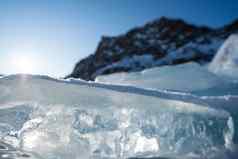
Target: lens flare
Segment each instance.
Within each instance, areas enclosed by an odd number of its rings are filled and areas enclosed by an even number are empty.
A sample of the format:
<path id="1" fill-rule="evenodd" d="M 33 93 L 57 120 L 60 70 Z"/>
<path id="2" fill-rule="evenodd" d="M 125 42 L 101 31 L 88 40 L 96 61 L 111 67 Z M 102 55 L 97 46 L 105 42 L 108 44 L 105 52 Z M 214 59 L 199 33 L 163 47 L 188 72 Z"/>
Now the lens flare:
<path id="1" fill-rule="evenodd" d="M 28 74 L 32 74 L 34 73 L 34 69 L 35 63 L 30 57 L 25 56 L 25 57 L 24 56 L 20 57 L 16 57 L 12 59 L 13 68 L 14 67 L 16 68 L 16 72 L 19 73 Z"/>

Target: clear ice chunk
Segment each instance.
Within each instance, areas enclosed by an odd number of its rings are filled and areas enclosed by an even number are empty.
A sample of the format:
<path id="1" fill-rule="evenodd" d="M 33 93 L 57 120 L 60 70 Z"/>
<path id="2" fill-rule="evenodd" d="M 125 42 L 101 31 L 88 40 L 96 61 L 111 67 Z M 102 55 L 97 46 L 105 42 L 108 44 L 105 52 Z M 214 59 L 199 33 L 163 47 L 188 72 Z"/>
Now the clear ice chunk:
<path id="1" fill-rule="evenodd" d="M 11 129 L 4 127 L 0 127 L 1 136 L 0 140 L 15 146 L 18 149 L 35 154 L 43 158 L 52 159 L 75 159 L 82 158 L 86 159 L 97 158 L 117 158 L 165 156 L 173 157 L 192 153 L 202 157 L 206 156 L 216 150 L 225 149 L 229 149 L 233 142 L 234 130 L 233 119 L 227 111 L 210 107 L 202 102 L 201 103 L 185 102 L 182 94 L 180 99 L 166 99 L 158 96 L 154 96 L 147 91 L 143 94 L 139 93 L 140 89 L 133 89 L 129 87 L 114 86 L 89 83 L 81 81 L 62 81 L 39 76 L 9 76 L 4 78 L 0 79 L 0 85 L 4 85 L 7 91 L 0 92 L 0 114 L 5 115 L 0 117 L 0 121 L 1 125 L 8 125 Z M 11 133 L 13 129 L 16 133 Z"/>

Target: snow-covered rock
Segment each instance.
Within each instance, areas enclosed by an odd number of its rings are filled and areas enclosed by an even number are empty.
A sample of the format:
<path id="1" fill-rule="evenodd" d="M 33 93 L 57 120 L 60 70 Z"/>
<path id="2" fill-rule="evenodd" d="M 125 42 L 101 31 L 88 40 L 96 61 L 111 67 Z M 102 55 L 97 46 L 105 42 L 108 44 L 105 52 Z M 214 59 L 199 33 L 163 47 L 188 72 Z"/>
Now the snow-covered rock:
<path id="1" fill-rule="evenodd" d="M 211 63 L 209 67 L 210 70 L 216 74 L 220 75 L 224 75 L 229 77 L 238 79 L 238 34 L 233 34 L 227 39 L 219 50 L 215 57 Z"/>
<path id="2" fill-rule="evenodd" d="M 121 72 L 130 72 L 139 71 L 156 66 L 180 64 L 193 61 L 201 63 L 207 62 L 211 60 L 219 48 L 228 36 L 238 32 L 238 20 L 229 25 L 216 29 L 200 26 L 196 26 L 179 19 L 171 19 L 163 17 L 142 26 L 131 30 L 125 34 L 113 37 L 103 37 L 98 46 L 95 53 L 79 61 L 72 72 L 68 77 L 79 78 L 87 80 L 94 80 L 97 76 L 102 75 Z"/>

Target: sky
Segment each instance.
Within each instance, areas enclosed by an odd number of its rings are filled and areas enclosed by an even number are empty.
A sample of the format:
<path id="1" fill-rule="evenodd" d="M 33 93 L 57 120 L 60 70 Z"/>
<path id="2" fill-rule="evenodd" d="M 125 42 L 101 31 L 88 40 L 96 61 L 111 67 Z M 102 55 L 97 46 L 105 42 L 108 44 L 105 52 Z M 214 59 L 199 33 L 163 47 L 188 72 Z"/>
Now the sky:
<path id="1" fill-rule="evenodd" d="M 190 23 L 201 25 L 207 25 L 213 27 L 219 27 L 229 23 L 238 17 L 238 0 L 9 0 L 3 1 L 0 1 L 0 74 L 12 74 L 21 73 L 42 74 L 57 77 L 63 77 L 71 72 L 76 62 L 94 52 L 102 35 L 114 36 L 121 34 L 134 27 L 141 26 L 145 23 L 163 16 L 174 18 L 181 18 Z"/>

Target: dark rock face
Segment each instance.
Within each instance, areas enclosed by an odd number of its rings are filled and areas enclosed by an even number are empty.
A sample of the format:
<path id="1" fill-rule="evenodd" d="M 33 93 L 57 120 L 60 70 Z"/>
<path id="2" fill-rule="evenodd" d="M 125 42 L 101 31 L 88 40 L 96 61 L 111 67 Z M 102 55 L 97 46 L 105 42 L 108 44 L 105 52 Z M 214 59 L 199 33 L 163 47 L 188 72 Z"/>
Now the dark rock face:
<path id="1" fill-rule="evenodd" d="M 124 72 L 137 71 L 156 66 L 178 64 L 192 61 L 199 62 L 206 62 L 210 61 L 218 49 L 227 37 L 231 34 L 238 32 L 238 20 L 229 25 L 216 29 L 200 26 L 191 25 L 179 19 L 170 19 L 163 17 L 143 26 L 131 30 L 125 34 L 114 37 L 102 37 L 102 38 L 94 54 L 93 54 L 78 62 L 75 67 L 72 73 L 66 77 L 81 78 L 87 80 L 94 80 L 96 76 L 118 72 Z"/>

